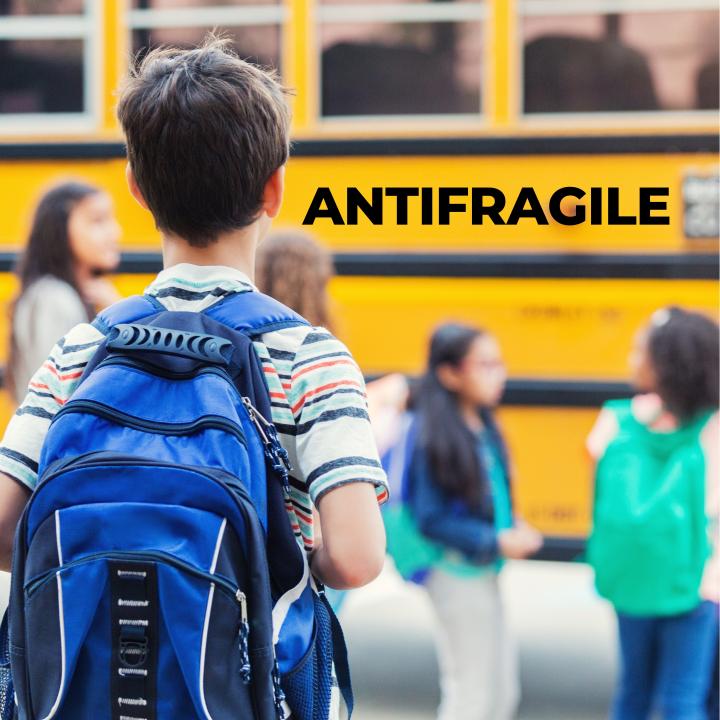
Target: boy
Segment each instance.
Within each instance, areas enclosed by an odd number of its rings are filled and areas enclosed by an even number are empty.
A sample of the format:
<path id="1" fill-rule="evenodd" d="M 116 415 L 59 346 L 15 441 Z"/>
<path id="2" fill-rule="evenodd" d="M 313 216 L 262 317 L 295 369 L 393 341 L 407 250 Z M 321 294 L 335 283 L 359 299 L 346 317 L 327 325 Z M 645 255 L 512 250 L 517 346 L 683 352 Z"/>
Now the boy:
<path id="1" fill-rule="evenodd" d="M 118 114 L 128 145 L 127 179 L 131 194 L 152 213 L 162 236 L 164 269 L 146 290 L 169 310 L 201 311 L 231 293 L 256 292 L 252 282 L 256 249 L 281 207 L 285 166 L 289 153 L 289 111 L 277 77 L 239 59 L 227 49 L 227 42 L 211 38 L 202 48 L 186 51 L 166 49 L 150 52 L 120 91 Z M 384 560 L 385 538 L 378 505 L 388 494 L 369 423 L 362 375 L 345 347 L 322 328 L 298 327 L 266 333 L 256 345 L 268 382 L 272 403 L 272 417 L 294 469 L 286 506 L 297 539 L 311 555 L 311 571 L 330 587 L 351 588 L 367 584 L 379 574 Z M 62 338 L 29 383 L 28 394 L 8 426 L 0 448 L 0 568 L 9 569 L 15 525 L 37 480 L 38 458 L 51 419 L 71 396 L 85 367 L 104 337 L 90 324 L 80 324 Z M 317 508 L 320 528 L 314 528 L 313 507 Z"/>

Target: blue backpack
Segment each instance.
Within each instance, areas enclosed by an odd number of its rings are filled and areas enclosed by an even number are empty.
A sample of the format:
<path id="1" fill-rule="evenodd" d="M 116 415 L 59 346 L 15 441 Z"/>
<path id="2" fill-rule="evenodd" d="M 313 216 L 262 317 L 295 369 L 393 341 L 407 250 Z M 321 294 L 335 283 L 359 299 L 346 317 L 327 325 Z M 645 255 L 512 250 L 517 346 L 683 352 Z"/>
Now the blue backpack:
<path id="1" fill-rule="evenodd" d="M 412 512 L 411 475 L 412 460 L 418 440 L 418 421 L 412 412 L 406 412 L 400 419 L 400 425 L 397 439 L 380 459 L 388 477 L 390 499 L 382 509 L 387 541 L 387 551 L 393 560 L 396 569 L 403 579 L 422 585 L 431 569 L 443 557 L 443 548 L 438 544 L 428 539 L 420 532 Z"/>
<path id="2" fill-rule="evenodd" d="M 168 311 L 151 296 L 134 296 L 107 309 L 93 324 L 107 336 L 82 375 L 77 391 L 52 420 L 39 462 L 39 482 L 23 513 L 15 537 L 9 614 L 9 655 L 16 707 L 8 716 L 26 720 L 226 720 L 280 720 L 289 707 L 293 720 L 328 720 L 333 685 L 337 682 L 349 715 L 353 703 L 345 648 L 338 622 L 310 574 L 307 560 L 292 531 L 284 504 L 290 464 L 270 420 L 270 397 L 252 341 L 263 333 L 308 323 L 292 311 L 258 292 L 231 294 L 201 313 Z"/>

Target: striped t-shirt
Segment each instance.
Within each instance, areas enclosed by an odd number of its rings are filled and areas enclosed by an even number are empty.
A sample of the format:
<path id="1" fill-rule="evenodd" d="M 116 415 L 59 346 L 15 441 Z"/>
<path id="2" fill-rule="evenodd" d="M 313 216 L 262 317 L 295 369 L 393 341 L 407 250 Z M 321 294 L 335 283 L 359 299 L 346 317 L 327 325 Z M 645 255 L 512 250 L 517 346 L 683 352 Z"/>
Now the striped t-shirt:
<path id="1" fill-rule="evenodd" d="M 374 483 L 379 503 L 387 499 L 387 481 L 379 461 L 368 415 L 363 376 L 346 347 L 324 328 L 302 326 L 266 333 L 255 344 L 269 387 L 273 421 L 293 467 L 286 506 L 295 535 L 308 551 L 313 547 L 312 508 L 323 494 L 341 485 L 354 482 Z M 33 488 L 37 482 L 38 462 L 43 441 L 53 417 L 72 395 L 86 366 L 105 336 L 91 324 L 83 323 L 76 326 L 55 345 L 48 358 L 32 377 L 26 397 L 8 425 L 0 447 L 0 471 Z M 162 271 L 146 290 L 166 308 L 175 311 L 201 311 L 230 294 L 258 291 L 240 270 L 221 266 L 200 266 L 182 263 Z"/>

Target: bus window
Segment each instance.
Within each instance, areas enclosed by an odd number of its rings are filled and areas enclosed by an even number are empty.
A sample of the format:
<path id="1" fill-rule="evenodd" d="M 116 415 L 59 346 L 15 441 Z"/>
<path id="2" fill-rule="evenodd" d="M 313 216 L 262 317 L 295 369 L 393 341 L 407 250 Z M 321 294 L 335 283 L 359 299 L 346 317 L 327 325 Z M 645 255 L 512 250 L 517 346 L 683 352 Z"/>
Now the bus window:
<path id="1" fill-rule="evenodd" d="M 249 5 L 253 6 L 262 5 L 277 5 L 281 4 L 281 0 L 131 0 L 130 6 L 134 9 L 168 10 L 201 9 L 211 7 L 215 8 L 240 7 Z"/>
<path id="2" fill-rule="evenodd" d="M 9 15 L 19 16 L 28 15 L 81 14 L 84 8 L 85 0 L 6 0 L 0 3 L 0 16 Z"/>
<path id="3" fill-rule="evenodd" d="M 520 20 L 524 55 L 523 99 L 525 113 L 559 113 L 665 111 L 682 111 L 718 108 L 718 11 L 688 8 L 689 2 L 667 11 L 633 10 L 631 1 L 627 12 L 586 12 L 581 2 L 560 5 L 551 1 L 526 0 Z M 594 9 L 608 4 L 594 2 Z"/>
<path id="4" fill-rule="evenodd" d="M 318 9 L 321 56 L 321 113 L 322 117 L 400 115 L 481 115 L 481 83 L 483 64 L 483 28 L 484 4 L 477 2 L 420 2 L 408 0 L 404 3 L 391 3 L 375 0 L 367 3 L 334 2 L 321 5 Z"/>
<path id="5" fill-rule="evenodd" d="M 92 41 L 92 24 L 85 0 L 6 0 L 0 3 L 0 15 L 2 26 L 2 39 L 0 45 L 0 129 L 24 129 L 26 123 L 36 119 L 46 123 L 48 114 L 71 119 L 89 117 L 90 113 L 92 90 L 91 54 L 89 46 Z M 63 15 L 50 24 L 42 15 Z"/>
<path id="6" fill-rule="evenodd" d="M 230 38 L 239 56 L 250 62 L 280 69 L 280 29 L 276 26 L 242 26 L 240 27 L 222 27 L 220 35 Z M 215 26 L 175 28 L 171 27 L 145 29 L 134 29 L 132 39 L 133 52 L 143 54 L 148 49 L 167 44 L 178 47 L 193 47 L 201 43 L 206 35 L 213 30 Z"/>
<path id="7" fill-rule="evenodd" d="M 200 0 L 133 0 L 128 23 L 132 31 L 132 48 L 135 53 L 142 53 L 151 48 L 166 44 L 181 47 L 192 47 L 200 44 L 207 33 L 217 28 L 223 36 L 230 38 L 239 56 L 253 63 L 280 69 L 281 24 L 284 11 L 277 0 L 264 0 L 260 2 L 245 3 L 236 1 Z M 258 7 L 266 4 L 270 7 Z"/>

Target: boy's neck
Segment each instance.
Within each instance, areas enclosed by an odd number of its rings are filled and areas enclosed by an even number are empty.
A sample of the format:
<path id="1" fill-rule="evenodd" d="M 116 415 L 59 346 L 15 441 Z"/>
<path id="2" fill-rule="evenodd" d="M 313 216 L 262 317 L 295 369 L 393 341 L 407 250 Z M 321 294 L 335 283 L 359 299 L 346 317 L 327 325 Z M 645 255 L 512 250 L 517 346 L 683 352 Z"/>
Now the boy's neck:
<path id="1" fill-rule="evenodd" d="M 163 267 L 168 268 L 181 263 L 185 263 L 203 266 L 224 266 L 239 270 L 254 282 L 255 266 L 255 256 L 258 239 L 257 227 L 251 226 L 240 231 L 220 236 L 216 241 L 205 247 L 196 247 L 191 245 L 185 240 L 176 236 L 163 235 L 162 242 Z"/>

